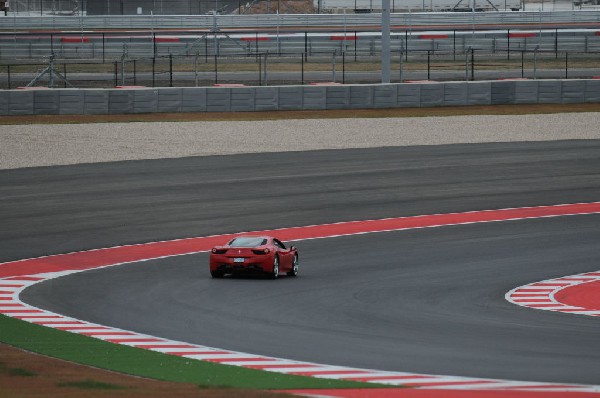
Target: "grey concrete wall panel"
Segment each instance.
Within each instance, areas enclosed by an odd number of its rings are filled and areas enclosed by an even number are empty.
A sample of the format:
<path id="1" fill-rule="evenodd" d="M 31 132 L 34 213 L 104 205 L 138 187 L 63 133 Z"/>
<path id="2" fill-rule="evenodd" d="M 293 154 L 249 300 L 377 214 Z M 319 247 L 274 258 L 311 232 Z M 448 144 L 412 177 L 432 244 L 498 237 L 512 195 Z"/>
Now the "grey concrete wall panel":
<path id="1" fill-rule="evenodd" d="M 262 111 L 277 110 L 279 105 L 279 91 L 277 87 L 264 87 L 255 90 L 255 111 Z"/>
<path id="2" fill-rule="evenodd" d="M 84 114 L 85 106 L 85 101 L 84 90 L 76 89 L 65 89 L 60 91 L 59 100 L 59 114 Z"/>
<path id="3" fill-rule="evenodd" d="M 491 82 L 466 82 L 467 90 L 467 105 L 491 105 Z"/>
<path id="4" fill-rule="evenodd" d="M 182 112 L 205 112 L 207 109 L 207 88 L 182 88 Z"/>
<path id="5" fill-rule="evenodd" d="M 231 88 L 206 88 L 206 110 L 209 112 L 226 112 L 231 111 Z"/>
<path id="6" fill-rule="evenodd" d="M 349 108 L 354 109 L 358 109 L 373 108 L 373 87 L 370 85 L 352 85 L 348 87 L 350 88 L 349 97 Z"/>
<path id="7" fill-rule="evenodd" d="M 327 86 L 305 86 L 303 92 L 303 109 L 326 110 L 326 104 Z"/>
<path id="8" fill-rule="evenodd" d="M 84 114 L 109 114 L 109 95 L 110 91 L 101 89 L 86 89 L 84 92 Z"/>
<path id="9" fill-rule="evenodd" d="M 600 102 L 600 79 L 593 80 L 585 80 L 585 96 L 584 101 L 587 103 L 596 103 Z"/>
<path id="10" fill-rule="evenodd" d="M 161 89 L 152 90 L 157 93 L 158 100 L 157 109 L 158 112 L 182 112 L 182 88 L 164 88 Z"/>
<path id="11" fill-rule="evenodd" d="M 398 84 L 382 84 L 378 85 L 373 85 L 373 108 L 393 108 L 397 106 Z"/>
<path id="12" fill-rule="evenodd" d="M 279 101 L 279 110 L 299 110 L 303 109 L 304 99 L 304 86 L 290 86 L 288 87 L 279 87 L 278 91 Z"/>
<path id="13" fill-rule="evenodd" d="M 468 88 L 467 84 L 461 83 L 444 83 L 443 104 L 445 106 L 460 106 L 467 105 L 468 92 Z"/>
<path id="14" fill-rule="evenodd" d="M 535 80 L 524 80 L 520 81 L 515 81 L 515 97 L 514 104 L 534 104 L 538 103 L 538 88 L 539 82 Z"/>
<path id="15" fill-rule="evenodd" d="M 554 80 L 540 80 L 538 83 L 538 103 L 561 103 L 562 90 L 562 86 L 560 81 Z"/>
<path id="16" fill-rule="evenodd" d="M 421 84 L 408 83 L 404 84 L 397 84 L 397 107 L 420 107 Z"/>
<path id="17" fill-rule="evenodd" d="M 516 81 L 500 81 L 496 82 L 491 82 L 491 104 L 495 105 L 498 104 L 514 104 L 515 99 Z"/>
<path id="18" fill-rule="evenodd" d="M 59 114 L 59 99 L 60 91 L 49 89 L 51 90 L 34 90 L 34 114 L 40 115 L 51 114 Z"/>
<path id="19" fill-rule="evenodd" d="M 8 115 L 34 115 L 34 90 L 11 90 L 9 93 L 9 101 L 8 108 L 9 108 Z"/>
<path id="20" fill-rule="evenodd" d="M 154 113 L 158 111 L 158 98 L 157 91 L 153 89 L 134 89 L 133 92 L 134 99 L 133 104 L 133 113 Z"/>
<path id="21" fill-rule="evenodd" d="M 562 103 L 581 103 L 585 102 L 585 80 L 563 80 L 561 89 L 562 93 L 561 97 L 562 99 Z"/>
<path id="22" fill-rule="evenodd" d="M 252 87 L 248 87 L 246 88 L 231 88 L 231 98 L 230 111 L 255 111 L 255 94 L 256 89 Z"/>
<path id="23" fill-rule="evenodd" d="M 443 106 L 445 98 L 445 84 L 441 83 L 421 83 L 421 92 L 420 96 L 421 102 L 420 107 L 430 107 Z"/>
<path id="24" fill-rule="evenodd" d="M 9 113 L 9 99 L 10 91 L 6 90 L 0 90 L 0 115 L 8 115 Z"/>
<path id="25" fill-rule="evenodd" d="M 109 91 L 109 114 L 134 113 L 134 108 L 135 90 L 127 89 L 113 89 Z"/>
<path id="26" fill-rule="evenodd" d="M 350 90 L 349 86 L 326 86 L 326 109 L 348 109 L 350 102 Z"/>

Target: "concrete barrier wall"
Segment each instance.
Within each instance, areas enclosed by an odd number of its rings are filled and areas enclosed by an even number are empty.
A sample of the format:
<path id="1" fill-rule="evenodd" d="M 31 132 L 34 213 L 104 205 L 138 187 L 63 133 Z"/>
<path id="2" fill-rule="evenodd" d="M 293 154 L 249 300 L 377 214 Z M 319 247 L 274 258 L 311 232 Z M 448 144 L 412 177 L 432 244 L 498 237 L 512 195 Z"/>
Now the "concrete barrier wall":
<path id="1" fill-rule="evenodd" d="M 257 111 L 355 109 L 453 106 L 472 105 L 560 103 L 600 103 L 600 80 L 587 80 L 522 80 L 459 82 L 424 82 L 395 84 L 242 87 L 154 88 L 86 89 L 38 89 L 0 90 L 0 115 L 99 114 L 108 114 L 170 112 L 234 112 Z"/>

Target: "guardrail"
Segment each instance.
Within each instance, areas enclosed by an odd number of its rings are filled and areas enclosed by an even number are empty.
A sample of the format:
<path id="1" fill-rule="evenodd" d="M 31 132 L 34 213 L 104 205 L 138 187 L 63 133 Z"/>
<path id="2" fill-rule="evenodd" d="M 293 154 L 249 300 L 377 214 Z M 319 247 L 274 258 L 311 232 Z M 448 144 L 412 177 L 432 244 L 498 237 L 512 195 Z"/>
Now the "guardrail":
<path id="1" fill-rule="evenodd" d="M 366 27 L 379 26 L 381 22 L 381 14 L 287 14 L 222 15 L 210 16 L 205 15 L 189 16 L 149 16 L 145 15 L 133 16 L 20 16 L 14 15 L 0 18 L 0 30 L 51 29 L 55 30 L 120 29 L 233 29 L 243 28 L 250 29 L 280 28 L 305 30 L 309 28 L 326 27 Z M 474 28 L 480 25 L 530 25 L 535 28 L 545 24 L 582 24 L 591 25 L 600 22 L 600 10 L 586 10 L 585 11 L 519 12 L 479 12 L 395 13 L 391 15 L 391 24 L 396 27 L 427 27 L 431 28 L 461 25 Z"/>

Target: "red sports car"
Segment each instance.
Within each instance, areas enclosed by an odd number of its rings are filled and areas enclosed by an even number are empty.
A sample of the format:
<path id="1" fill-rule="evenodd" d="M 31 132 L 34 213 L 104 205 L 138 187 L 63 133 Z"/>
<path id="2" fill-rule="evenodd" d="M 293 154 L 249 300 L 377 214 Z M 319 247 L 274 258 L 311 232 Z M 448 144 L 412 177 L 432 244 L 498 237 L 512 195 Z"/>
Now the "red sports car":
<path id="1" fill-rule="evenodd" d="M 298 254 L 298 250 L 293 246 L 286 248 L 284 244 L 276 238 L 265 236 L 240 236 L 233 239 L 225 245 L 221 246 L 217 246 L 212 249 L 210 255 L 210 271 L 213 278 L 222 278 L 225 274 L 246 273 L 265 273 L 275 280 L 281 272 L 285 272 L 290 276 L 297 276 L 299 259 Z"/>

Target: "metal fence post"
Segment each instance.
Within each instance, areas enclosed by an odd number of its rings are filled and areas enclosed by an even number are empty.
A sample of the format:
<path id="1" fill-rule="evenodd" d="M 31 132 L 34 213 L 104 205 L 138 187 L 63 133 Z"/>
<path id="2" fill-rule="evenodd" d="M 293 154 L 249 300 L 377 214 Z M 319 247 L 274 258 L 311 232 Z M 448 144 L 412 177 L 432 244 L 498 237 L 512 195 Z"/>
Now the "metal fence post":
<path id="1" fill-rule="evenodd" d="M 116 61 L 114 61 L 114 86 L 117 86 L 118 84 L 118 62 Z"/>
<path id="2" fill-rule="evenodd" d="M 539 45 L 534 48 L 533 71 L 533 79 L 536 79 L 537 77 L 537 54 L 539 49 Z"/>
<path id="3" fill-rule="evenodd" d="M 430 52 L 428 49 L 427 54 L 427 80 L 430 80 Z"/>
<path id="4" fill-rule="evenodd" d="M 10 65 L 7 65 L 7 72 L 8 86 L 9 91 L 11 88 L 11 70 Z"/>
<path id="5" fill-rule="evenodd" d="M 155 87 L 155 69 L 156 59 L 154 56 L 152 59 L 152 87 Z"/>
<path id="6" fill-rule="evenodd" d="M 345 51 L 342 51 L 342 84 L 345 84 Z"/>
<path id="7" fill-rule="evenodd" d="M 260 54 L 258 54 L 259 68 L 258 74 L 259 80 L 259 86 L 262 86 L 262 55 Z"/>
<path id="8" fill-rule="evenodd" d="M 305 84 L 304 75 L 304 62 L 305 54 L 303 54 L 301 58 L 301 80 L 303 86 Z"/>
<path id="9" fill-rule="evenodd" d="M 169 54 L 169 67 L 170 83 L 169 87 L 173 87 L 173 59 L 172 54 Z"/>
<path id="10" fill-rule="evenodd" d="M 565 52 L 565 79 L 568 79 L 568 52 Z"/>
<path id="11" fill-rule="evenodd" d="M 474 73 L 475 69 L 475 61 L 474 52 L 474 48 L 471 48 L 471 81 L 474 81 L 475 79 Z"/>

